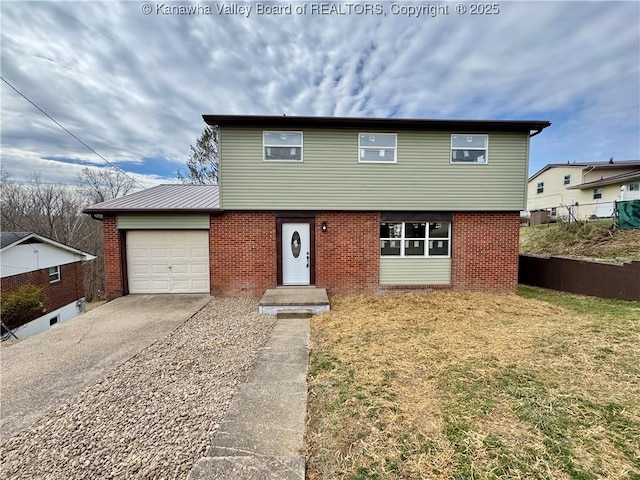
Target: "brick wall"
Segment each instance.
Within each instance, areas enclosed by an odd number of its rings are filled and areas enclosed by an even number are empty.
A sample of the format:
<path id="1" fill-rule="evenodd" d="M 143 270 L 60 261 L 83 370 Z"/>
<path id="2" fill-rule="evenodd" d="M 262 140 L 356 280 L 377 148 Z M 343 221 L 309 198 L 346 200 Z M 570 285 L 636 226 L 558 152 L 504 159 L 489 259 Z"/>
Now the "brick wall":
<path id="1" fill-rule="evenodd" d="M 276 218 L 274 212 L 227 212 L 222 215 L 212 215 L 210 222 L 210 281 L 212 295 L 251 296 L 262 295 L 266 289 L 276 287 L 277 260 L 276 255 Z"/>
<path id="2" fill-rule="evenodd" d="M 211 293 L 215 295 L 261 295 L 266 289 L 275 287 L 277 282 L 276 217 L 275 212 L 226 212 L 222 215 L 212 215 L 210 221 L 210 277 Z M 315 284 L 333 294 L 346 293 L 374 293 L 394 288 L 379 286 L 379 212 L 317 212 L 315 226 Z M 452 230 L 452 285 L 448 288 L 501 292 L 514 292 L 517 286 L 519 221 L 519 212 L 495 213 L 472 212 L 454 214 Z M 124 294 L 121 243 L 115 217 L 105 216 L 103 223 L 104 233 L 107 298 L 112 299 Z M 323 221 L 327 222 L 328 232 L 322 232 L 321 226 Z"/>
<path id="3" fill-rule="evenodd" d="M 117 221 L 115 216 L 109 216 L 105 215 L 103 221 L 104 251 L 105 258 L 106 296 L 107 300 L 111 300 L 118 297 L 122 296 L 124 292 L 122 264 L 123 252 L 121 252 L 121 241 L 120 237 L 121 233 L 117 227 Z"/>
<path id="4" fill-rule="evenodd" d="M 469 290 L 499 292 L 515 292 L 518 284 L 519 230 L 519 212 L 502 212 L 496 213 L 474 212 L 454 213 L 452 229 L 452 267 L 451 276 L 453 288 L 459 290 Z"/>
<path id="5" fill-rule="evenodd" d="M 82 265 L 80 261 L 60 266 L 60 281 L 52 283 L 49 282 L 49 272 L 47 268 L 3 278 L 1 281 L 1 288 L 3 295 L 16 290 L 20 287 L 26 285 L 34 285 L 43 287 L 45 298 L 44 307 L 48 313 L 53 311 L 77 300 L 84 297 L 83 274 Z"/>
<path id="6" fill-rule="evenodd" d="M 326 288 L 332 294 L 351 293 L 374 293 L 378 290 L 379 278 L 379 223 L 380 215 L 376 212 L 319 212 L 316 216 L 315 236 L 316 252 L 316 286 Z M 323 221 L 327 221 L 327 232 L 322 232 L 321 226 Z"/>

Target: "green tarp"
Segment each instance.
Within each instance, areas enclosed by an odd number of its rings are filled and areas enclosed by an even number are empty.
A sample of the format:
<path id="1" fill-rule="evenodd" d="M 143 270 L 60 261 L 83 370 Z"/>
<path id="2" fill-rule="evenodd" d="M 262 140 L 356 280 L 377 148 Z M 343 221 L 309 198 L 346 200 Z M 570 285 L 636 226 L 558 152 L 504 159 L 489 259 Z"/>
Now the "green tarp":
<path id="1" fill-rule="evenodd" d="M 640 200 L 633 200 L 629 201 L 616 202 L 618 217 L 619 229 L 629 229 L 640 228 Z"/>

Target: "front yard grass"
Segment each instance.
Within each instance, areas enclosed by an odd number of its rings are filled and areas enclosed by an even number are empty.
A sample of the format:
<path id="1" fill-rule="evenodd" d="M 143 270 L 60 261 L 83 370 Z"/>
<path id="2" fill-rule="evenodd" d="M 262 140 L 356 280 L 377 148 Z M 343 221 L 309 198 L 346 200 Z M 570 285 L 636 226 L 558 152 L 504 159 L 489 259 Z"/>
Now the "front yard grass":
<path id="1" fill-rule="evenodd" d="M 517 296 L 451 292 L 379 296 L 333 297 L 331 312 L 313 317 L 311 324 L 312 347 L 309 374 L 309 419 L 307 431 L 308 479 L 477 479 L 512 478 L 549 479 L 640 479 L 640 302 L 613 301 L 568 295 L 523 286 Z"/>

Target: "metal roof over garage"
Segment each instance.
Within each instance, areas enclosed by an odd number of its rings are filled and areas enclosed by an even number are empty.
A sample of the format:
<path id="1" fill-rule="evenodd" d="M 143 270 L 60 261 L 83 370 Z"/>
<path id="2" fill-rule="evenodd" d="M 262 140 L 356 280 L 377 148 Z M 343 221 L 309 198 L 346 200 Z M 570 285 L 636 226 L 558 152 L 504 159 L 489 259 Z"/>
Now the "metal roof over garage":
<path id="1" fill-rule="evenodd" d="M 203 212 L 220 211 L 219 189 L 217 185 L 163 184 L 115 199 L 100 203 L 84 209 L 83 213 L 119 213 L 170 212 Z"/>

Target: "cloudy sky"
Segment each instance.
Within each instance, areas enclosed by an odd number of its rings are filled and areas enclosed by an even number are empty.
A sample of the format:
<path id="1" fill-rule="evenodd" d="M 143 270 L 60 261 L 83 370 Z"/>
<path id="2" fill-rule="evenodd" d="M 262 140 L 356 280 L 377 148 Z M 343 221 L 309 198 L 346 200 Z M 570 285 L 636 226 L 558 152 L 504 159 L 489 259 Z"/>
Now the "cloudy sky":
<path id="1" fill-rule="evenodd" d="M 2 77 L 101 155 L 146 186 L 173 180 L 203 128 L 202 113 L 482 119 L 531 119 L 552 121 L 553 125 L 532 140 L 530 174 L 550 162 L 622 160 L 640 159 L 640 3 L 633 1 L 503 1 L 492 15 L 457 14 L 455 1 L 429 2 L 437 15 L 407 16 L 408 6 L 428 4 L 405 1 L 349 4 L 353 10 L 381 9 L 370 15 L 359 11 L 341 15 L 311 11 L 312 0 L 305 15 L 294 13 L 304 2 L 280 2 L 280 6 L 292 5 L 292 14 L 273 15 L 258 12 L 257 1 L 184 3 L 123 1 L 96 2 L 1 1 Z M 43 180 L 72 184 L 83 166 L 104 168 L 105 162 L 71 137 L 8 86 L 1 81 L 2 166 L 16 181 L 38 172 Z M 195 6 L 195 15 L 167 11 L 167 6 Z M 220 7 L 244 6 L 244 13 L 219 14 Z"/>

